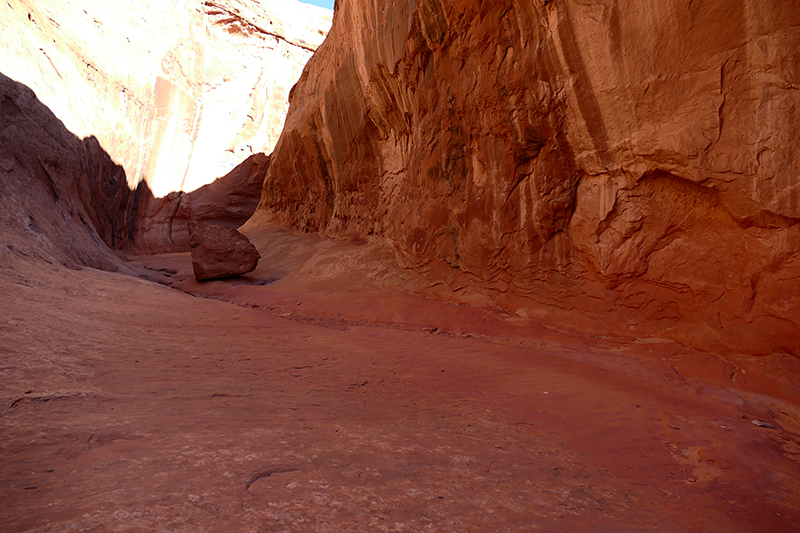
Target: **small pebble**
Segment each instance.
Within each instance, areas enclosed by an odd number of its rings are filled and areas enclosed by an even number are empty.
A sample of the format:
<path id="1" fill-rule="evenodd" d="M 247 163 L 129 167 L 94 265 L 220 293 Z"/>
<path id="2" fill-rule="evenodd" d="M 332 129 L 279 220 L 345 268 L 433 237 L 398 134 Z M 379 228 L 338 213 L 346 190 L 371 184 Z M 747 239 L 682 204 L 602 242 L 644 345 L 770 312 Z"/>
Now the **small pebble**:
<path id="1" fill-rule="evenodd" d="M 776 427 L 766 422 L 760 420 L 754 419 L 751 421 L 753 425 L 755 425 L 759 427 L 770 429 L 776 429 Z"/>

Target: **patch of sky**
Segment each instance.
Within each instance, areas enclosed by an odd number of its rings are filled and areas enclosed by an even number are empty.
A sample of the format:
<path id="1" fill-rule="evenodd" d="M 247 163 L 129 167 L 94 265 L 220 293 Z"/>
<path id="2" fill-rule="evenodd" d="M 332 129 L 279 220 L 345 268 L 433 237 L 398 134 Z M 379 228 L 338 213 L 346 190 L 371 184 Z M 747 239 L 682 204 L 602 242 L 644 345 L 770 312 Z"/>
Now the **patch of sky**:
<path id="1" fill-rule="evenodd" d="M 329 10 L 333 10 L 334 4 L 334 0 L 299 0 L 303 3 L 309 4 L 329 9 Z"/>

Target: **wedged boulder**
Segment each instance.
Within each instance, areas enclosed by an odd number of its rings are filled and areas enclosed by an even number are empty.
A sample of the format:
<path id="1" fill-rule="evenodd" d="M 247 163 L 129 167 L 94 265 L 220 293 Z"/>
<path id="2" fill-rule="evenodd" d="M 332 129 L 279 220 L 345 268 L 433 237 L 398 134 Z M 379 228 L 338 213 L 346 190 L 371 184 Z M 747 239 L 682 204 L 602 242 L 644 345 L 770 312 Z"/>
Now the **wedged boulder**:
<path id="1" fill-rule="evenodd" d="M 190 221 L 229 225 L 237 229 L 248 220 L 255 210 L 260 199 L 263 181 L 270 163 L 270 157 L 261 152 L 250 156 L 224 176 L 190 193 L 174 192 L 156 199 L 146 182 L 141 182 L 136 193 L 137 199 L 131 222 L 132 229 L 127 249 L 150 254 L 185 252 L 190 251 L 190 241 L 188 225 Z"/>
<path id="2" fill-rule="evenodd" d="M 257 250 L 244 235 L 231 226 L 204 223 L 200 222 L 189 222 L 189 228 L 192 262 L 195 276 L 198 281 L 209 280 L 240 275 L 253 271 L 257 266 L 260 256 Z"/>

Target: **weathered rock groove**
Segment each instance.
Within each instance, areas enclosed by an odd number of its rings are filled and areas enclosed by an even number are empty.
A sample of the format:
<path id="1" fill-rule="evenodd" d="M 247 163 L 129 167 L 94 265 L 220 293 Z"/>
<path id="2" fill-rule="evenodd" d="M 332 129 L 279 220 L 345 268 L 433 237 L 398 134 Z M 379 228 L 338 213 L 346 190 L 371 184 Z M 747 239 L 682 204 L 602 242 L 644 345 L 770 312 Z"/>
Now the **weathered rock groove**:
<path id="1" fill-rule="evenodd" d="M 511 312 L 586 331 L 658 335 L 704 350 L 758 354 L 781 352 L 800 355 L 800 155 L 795 140 L 800 134 L 800 55 L 800 5 L 794 1 L 738 2 L 546 1 L 341 0 L 338 4 L 331 33 L 310 61 L 292 95 L 290 110 L 265 183 L 259 212 L 288 227 L 342 237 L 380 236 L 391 241 L 404 265 L 425 275 L 422 293 L 460 302 L 498 305 Z"/>

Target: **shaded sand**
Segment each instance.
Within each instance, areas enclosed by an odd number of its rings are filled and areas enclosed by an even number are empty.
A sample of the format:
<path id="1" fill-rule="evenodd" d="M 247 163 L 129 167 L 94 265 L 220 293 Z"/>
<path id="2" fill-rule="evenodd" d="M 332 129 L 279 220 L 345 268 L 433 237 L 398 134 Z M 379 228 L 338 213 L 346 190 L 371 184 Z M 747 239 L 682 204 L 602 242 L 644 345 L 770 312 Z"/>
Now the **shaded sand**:
<path id="1" fill-rule="evenodd" d="M 142 279 L 88 269 L 74 271 L 23 258 L 0 269 L 0 395 L 0 531 L 170 531 L 174 532 L 281 531 L 675 531 L 780 532 L 800 529 L 800 449 L 796 359 L 778 356 L 759 360 L 702 354 L 656 339 L 580 337 L 486 309 L 461 307 L 421 299 L 405 290 L 414 284 L 375 244 L 349 245 L 266 230 L 250 236 L 265 258 L 252 276 L 203 284 L 192 282 L 189 254 L 135 258 L 133 264 L 200 298 Z"/>

